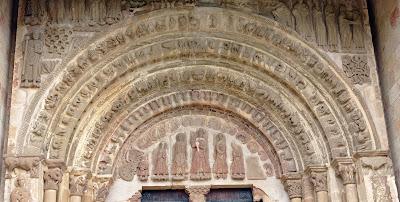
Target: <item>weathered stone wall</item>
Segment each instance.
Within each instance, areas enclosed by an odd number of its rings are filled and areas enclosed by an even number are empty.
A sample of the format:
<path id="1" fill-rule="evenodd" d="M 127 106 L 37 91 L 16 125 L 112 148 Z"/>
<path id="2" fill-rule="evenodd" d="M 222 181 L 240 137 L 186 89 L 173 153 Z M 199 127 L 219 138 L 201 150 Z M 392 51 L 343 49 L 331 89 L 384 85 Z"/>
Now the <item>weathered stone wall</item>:
<path id="1" fill-rule="evenodd" d="M 378 69 L 380 76 L 387 122 L 390 146 L 396 177 L 397 175 L 397 183 L 399 183 L 400 171 L 400 136 L 399 132 L 400 126 L 400 58 L 400 0 L 371 0 L 371 5 L 374 5 L 372 10 L 375 17 L 375 40 L 376 44 L 375 47 L 378 64 Z"/>
<path id="2" fill-rule="evenodd" d="M 4 128 L 5 126 L 6 108 L 6 104 L 8 77 L 9 60 L 10 38 L 10 32 L 11 14 L 12 0 L 5 0 L 0 3 L 0 160 L 2 157 L 3 139 L 5 136 L 5 132 Z M 3 195 L 1 190 L 0 193 L 0 201 L 2 201 Z M 3 168 L 0 163 L 0 173 L 2 173 Z M 0 187 L 4 184 L 1 182 Z M 2 180 L 2 176 L 0 179 Z"/>

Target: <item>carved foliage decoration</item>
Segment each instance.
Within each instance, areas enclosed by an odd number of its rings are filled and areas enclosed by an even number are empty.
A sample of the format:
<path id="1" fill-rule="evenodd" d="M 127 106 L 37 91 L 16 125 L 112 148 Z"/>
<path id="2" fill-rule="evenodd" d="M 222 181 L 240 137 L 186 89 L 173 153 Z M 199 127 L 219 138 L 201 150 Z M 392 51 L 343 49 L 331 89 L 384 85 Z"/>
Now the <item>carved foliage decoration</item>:
<path id="1" fill-rule="evenodd" d="M 219 134 L 215 136 L 214 141 L 214 164 L 213 171 L 217 179 L 222 178 L 220 179 L 225 179 L 227 178 L 228 170 L 227 159 L 226 161 L 227 155 L 226 140 L 224 135 L 223 134 Z"/>
<path id="2" fill-rule="evenodd" d="M 232 148 L 232 156 L 231 171 L 231 175 L 232 179 L 239 180 L 243 180 L 245 177 L 245 172 L 244 161 L 243 152 L 241 146 L 234 143 L 231 144 Z"/>
<path id="3" fill-rule="evenodd" d="M 188 170 L 187 161 L 187 138 L 185 133 L 179 133 L 176 137 L 176 141 L 173 147 L 173 152 L 172 173 L 172 179 L 175 180 L 185 180 L 187 177 Z"/>
<path id="4" fill-rule="evenodd" d="M 367 56 L 363 56 L 355 55 L 356 56 L 344 55 L 346 56 L 342 56 L 343 69 L 347 77 L 351 79 L 354 84 L 361 84 L 359 85 L 366 83 L 370 81 L 370 69 L 368 64 L 368 60 Z"/>
<path id="5" fill-rule="evenodd" d="M 317 172 L 312 171 L 311 174 L 311 181 L 313 185 L 316 192 L 322 191 L 326 191 L 328 190 L 327 179 L 327 173 L 325 172 Z"/>
<path id="6" fill-rule="evenodd" d="M 288 194 L 290 199 L 297 198 L 302 198 L 303 196 L 303 187 L 302 180 L 300 179 L 287 179 L 284 184 L 285 190 L 286 190 Z"/>
<path id="7" fill-rule="evenodd" d="M 211 169 L 209 164 L 208 137 L 207 132 L 203 129 L 199 129 L 196 131 L 191 133 L 190 142 L 192 149 L 192 160 L 190 174 L 190 179 L 195 180 L 206 180 L 211 179 Z"/>
<path id="8" fill-rule="evenodd" d="M 47 52 L 50 54 L 54 54 L 61 55 L 67 52 L 69 47 L 70 47 L 70 43 L 72 42 L 71 34 L 72 36 L 72 31 L 69 27 L 65 27 L 47 26 L 45 32 L 45 44 L 47 48 Z"/>
<path id="9" fill-rule="evenodd" d="M 87 180 L 88 180 L 85 176 L 81 175 L 82 176 L 77 176 L 71 175 L 69 181 L 69 185 L 70 195 L 73 196 L 82 196 L 87 188 Z"/>

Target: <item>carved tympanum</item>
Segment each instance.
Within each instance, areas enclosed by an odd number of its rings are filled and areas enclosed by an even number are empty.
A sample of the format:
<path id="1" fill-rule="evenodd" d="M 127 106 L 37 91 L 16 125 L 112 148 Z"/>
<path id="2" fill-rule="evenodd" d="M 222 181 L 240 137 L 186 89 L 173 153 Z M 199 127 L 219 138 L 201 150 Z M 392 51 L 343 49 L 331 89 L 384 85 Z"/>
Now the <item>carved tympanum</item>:
<path id="1" fill-rule="evenodd" d="M 184 133 L 178 133 L 176 137 L 176 141 L 173 147 L 173 152 L 172 173 L 172 179 L 175 180 L 185 180 L 187 177 L 187 143 L 186 134 Z"/>
<path id="2" fill-rule="evenodd" d="M 245 172 L 244 161 L 243 152 L 241 146 L 234 143 L 231 144 L 232 150 L 232 158 L 231 171 L 231 175 L 232 179 L 239 180 L 243 180 L 245 177 Z"/>
<path id="3" fill-rule="evenodd" d="M 19 178 L 17 178 L 15 183 L 15 187 L 13 191 L 11 192 L 10 197 L 10 202 L 30 202 L 31 200 L 31 195 L 29 191 L 26 187 L 25 183 L 25 179 Z"/>
<path id="4" fill-rule="evenodd" d="M 208 137 L 207 132 L 203 129 L 198 129 L 197 131 L 191 134 L 190 145 L 191 143 L 192 151 L 192 161 L 190 175 L 190 179 L 195 180 L 202 180 L 211 179 L 211 169 L 209 164 L 208 149 Z"/>
<path id="5" fill-rule="evenodd" d="M 168 164 L 168 144 L 165 142 L 161 142 L 156 150 L 154 151 L 153 156 L 153 172 L 152 179 L 158 181 L 167 180 L 169 179 Z"/>
<path id="6" fill-rule="evenodd" d="M 222 179 L 226 179 L 228 171 L 227 158 L 226 138 L 223 134 L 219 134 L 215 136 L 214 141 L 214 166 L 213 168 L 215 177 L 218 179 L 220 178 Z"/>

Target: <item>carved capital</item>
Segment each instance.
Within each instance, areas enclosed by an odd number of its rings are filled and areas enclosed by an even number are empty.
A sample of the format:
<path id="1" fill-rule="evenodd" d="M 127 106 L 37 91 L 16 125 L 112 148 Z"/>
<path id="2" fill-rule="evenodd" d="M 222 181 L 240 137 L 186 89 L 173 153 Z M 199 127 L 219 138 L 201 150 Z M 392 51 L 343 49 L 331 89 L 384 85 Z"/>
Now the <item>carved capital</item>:
<path id="1" fill-rule="evenodd" d="M 327 176 L 327 168 L 325 167 L 311 167 L 306 170 L 310 173 L 310 177 L 311 182 L 313 185 L 316 192 L 324 191 L 328 191 Z"/>
<path id="2" fill-rule="evenodd" d="M 134 194 L 129 200 L 129 202 L 140 202 L 141 200 L 141 198 L 142 196 L 140 192 L 138 192 Z"/>
<path id="3" fill-rule="evenodd" d="M 297 198 L 302 198 L 302 183 L 301 179 L 289 179 L 284 182 L 285 191 L 286 190 L 288 194 L 290 199 Z"/>
<path id="4" fill-rule="evenodd" d="M 63 172 L 61 168 L 55 167 L 56 168 L 51 168 L 44 172 L 44 177 L 43 175 L 44 181 L 44 189 L 47 190 L 58 190 L 59 188 L 59 184 L 61 183 L 63 175 Z"/>
<path id="5" fill-rule="evenodd" d="M 342 178 L 343 182 L 344 185 L 349 184 L 356 184 L 355 173 L 356 173 L 354 164 L 339 164 L 337 170 L 338 173 L 341 178 Z"/>
<path id="6" fill-rule="evenodd" d="M 186 188 L 186 192 L 189 194 L 190 202 L 205 202 L 205 195 L 208 194 L 210 190 L 210 186 L 191 186 Z"/>
<path id="7" fill-rule="evenodd" d="M 88 181 L 86 176 L 84 175 L 76 176 L 78 175 L 70 175 L 69 183 L 70 195 L 73 196 L 82 196 L 87 188 L 87 181 Z"/>

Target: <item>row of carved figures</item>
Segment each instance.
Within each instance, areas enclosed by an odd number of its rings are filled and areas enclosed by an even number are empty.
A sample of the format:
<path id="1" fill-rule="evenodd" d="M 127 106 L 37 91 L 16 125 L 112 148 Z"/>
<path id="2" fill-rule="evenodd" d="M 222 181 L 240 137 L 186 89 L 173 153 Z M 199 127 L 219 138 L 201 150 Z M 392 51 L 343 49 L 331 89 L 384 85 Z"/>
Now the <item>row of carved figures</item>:
<path id="1" fill-rule="evenodd" d="M 211 170 L 209 159 L 208 137 L 207 133 L 204 129 L 200 129 L 190 135 L 190 144 L 192 157 L 190 167 L 190 180 L 210 180 L 212 173 L 216 179 L 226 179 L 228 175 L 227 150 L 226 139 L 223 134 L 219 134 L 214 137 L 214 164 Z M 159 143 L 157 147 L 152 153 L 152 180 L 159 181 L 169 180 L 171 175 L 173 180 L 178 181 L 186 180 L 188 176 L 188 159 L 186 134 L 182 133 L 176 135 L 176 141 L 172 149 L 172 160 L 171 173 L 169 171 L 168 156 L 168 144 L 164 142 Z M 127 151 L 119 169 L 119 176 L 126 181 L 132 181 L 136 173 L 140 181 L 147 181 L 149 176 L 149 162 L 148 155 L 135 149 L 131 149 Z M 230 172 L 232 179 L 241 180 L 245 179 L 245 168 L 242 147 L 232 142 L 232 159 L 230 167 Z"/>

